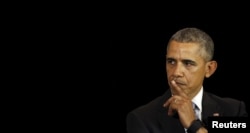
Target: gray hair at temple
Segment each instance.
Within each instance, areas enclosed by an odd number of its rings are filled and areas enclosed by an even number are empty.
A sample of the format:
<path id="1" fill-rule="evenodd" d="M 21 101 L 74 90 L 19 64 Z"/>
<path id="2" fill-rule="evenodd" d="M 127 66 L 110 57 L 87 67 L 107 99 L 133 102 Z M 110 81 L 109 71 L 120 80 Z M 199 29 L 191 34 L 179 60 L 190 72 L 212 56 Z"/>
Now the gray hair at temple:
<path id="1" fill-rule="evenodd" d="M 195 43 L 199 45 L 200 45 L 201 51 L 201 56 L 206 60 L 204 61 L 209 61 L 213 59 L 214 51 L 214 43 L 212 39 L 208 34 L 201 30 L 197 28 L 185 28 L 178 31 L 174 34 L 173 34 L 168 43 L 172 41 L 174 41 L 184 43 Z"/>

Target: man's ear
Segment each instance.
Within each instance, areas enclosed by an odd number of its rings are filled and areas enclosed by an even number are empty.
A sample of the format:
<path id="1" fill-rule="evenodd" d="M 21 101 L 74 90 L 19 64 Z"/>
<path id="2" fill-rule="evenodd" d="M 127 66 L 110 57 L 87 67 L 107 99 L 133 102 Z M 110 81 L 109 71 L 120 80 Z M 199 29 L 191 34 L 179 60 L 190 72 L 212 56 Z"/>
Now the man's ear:
<path id="1" fill-rule="evenodd" d="M 217 67 L 217 62 L 215 61 L 211 61 L 207 62 L 206 66 L 206 70 L 205 77 L 208 78 L 216 71 Z"/>

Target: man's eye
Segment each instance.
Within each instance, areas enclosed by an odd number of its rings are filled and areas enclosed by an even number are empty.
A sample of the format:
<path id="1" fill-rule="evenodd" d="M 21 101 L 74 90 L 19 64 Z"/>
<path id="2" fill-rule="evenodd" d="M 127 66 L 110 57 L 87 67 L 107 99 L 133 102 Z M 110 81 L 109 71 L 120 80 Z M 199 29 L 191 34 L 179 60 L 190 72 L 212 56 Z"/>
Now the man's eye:
<path id="1" fill-rule="evenodd" d="M 194 63 L 189 61 L 183 63 L 187 66 L 191 66 L 195 64 Z"/>
<path id="2" fill-rule="evenodd" d="M 170 64 L 174 64 L 176 63 L 172 60 L 167 60 L 167 63 Z"/>

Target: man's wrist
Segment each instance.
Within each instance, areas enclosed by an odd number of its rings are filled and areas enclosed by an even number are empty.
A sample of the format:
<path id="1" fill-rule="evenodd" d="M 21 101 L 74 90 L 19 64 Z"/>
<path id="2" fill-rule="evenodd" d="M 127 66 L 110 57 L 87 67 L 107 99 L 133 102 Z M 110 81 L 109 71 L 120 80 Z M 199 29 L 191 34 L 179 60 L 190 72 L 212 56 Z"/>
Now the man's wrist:
<path id="1" fill-rule="evenodd" d="M 204 127 L 204 124 L 202 122 L 202 120 L 201 122 L 198 118 L 197 120 L 194 120 L 191 124 L 189 128 L 187 130 L 188 133 L 195 133 L 202 127 Z"/>

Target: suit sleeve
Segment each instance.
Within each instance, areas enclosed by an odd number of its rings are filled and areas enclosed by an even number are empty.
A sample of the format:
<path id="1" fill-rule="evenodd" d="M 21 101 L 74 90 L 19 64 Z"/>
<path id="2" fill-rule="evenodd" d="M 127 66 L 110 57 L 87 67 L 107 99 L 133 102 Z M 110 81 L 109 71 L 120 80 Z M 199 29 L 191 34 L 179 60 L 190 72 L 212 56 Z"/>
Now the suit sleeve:
<path id="1" fill-rule="evenodd" d="M 127 133 L 149 133 L 149 132 L 146 127 L 142 120 L 135 114 L 135 113 L 131 112 L 127 115 L 126 121 L 127 127 Z"/>
<path id="2" fill-rule="evenodd" d="M 240 103 L 238 116 L 243 117 L 248 117 L 248 114 L 246 110 L 246 106 L 244 102 L 242 100 Z"/>

